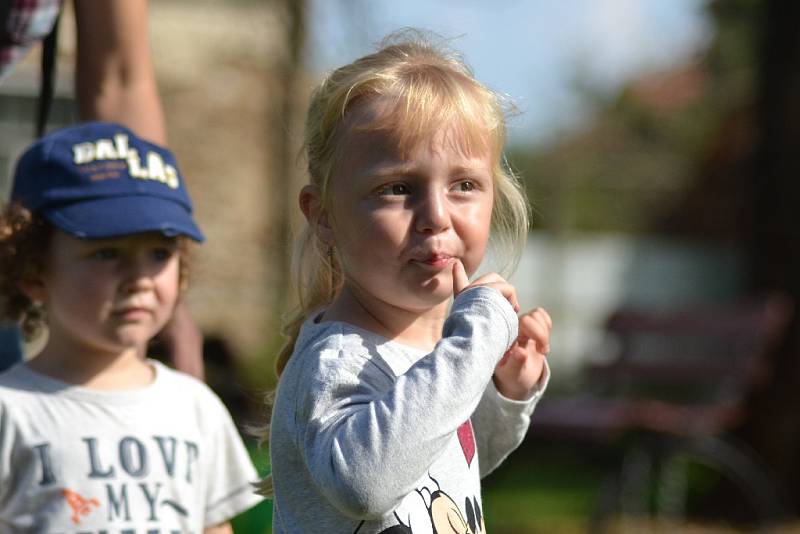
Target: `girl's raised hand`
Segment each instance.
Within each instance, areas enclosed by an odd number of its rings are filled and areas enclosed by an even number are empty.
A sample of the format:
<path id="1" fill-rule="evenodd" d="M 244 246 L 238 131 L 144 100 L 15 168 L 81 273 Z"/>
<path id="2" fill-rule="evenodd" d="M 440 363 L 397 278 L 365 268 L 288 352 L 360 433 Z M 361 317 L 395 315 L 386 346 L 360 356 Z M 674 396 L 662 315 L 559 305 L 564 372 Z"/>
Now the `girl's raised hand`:
<path id="1" fill-rule="evenodd" d="M 526 399 L 540 380 L 544 367 L 544 360 L 550 349 L 550 334 L 552 327 L 552 321 L 548 313 L 542 308 L 537 308 L 519 317 L 519 330 L 518 337 L 496 366 L 494 374 L 495 385 L 499 392 L 508 398 L 519 400 Z M 491 273 L 481 276 L 470 284 L 462 262 L 456 258 L 453 267 L 453 292 L 455 296 L 468 287 L 483 285 L 497 289 L 511 304 L 515 312 L 520 311 L 515 288 L 497 273 Z"/>
<path id="2" fill-rule="evenodd" d="M 454 297 L 468 287 L 483 286 L 491 287 L 499 291 L 509 302 L 512 306 L 515 312 L 519 312 L 520 308 L 517 299 L 515 288 L 497 273 L 489 273 L 480 277 L 470 284 L 462 262 L 455 258 L 453 266 L 453 293 Z"/>
<path id="3" fill-rule="evenodd" d="M 544 370 L 545 358 L 550 350 L 550 335 L 552 327 L 552 321 L 548 313 L 542 308 L 537 308 L 519 317 L 519 335 L 512 347 L 508 350 L 495 368 L 494 377 L 495 386 L 500 393 L 506 397 L 517 400 L 523 400 L 529 397 L 534 388 L 539 381 Z"/>

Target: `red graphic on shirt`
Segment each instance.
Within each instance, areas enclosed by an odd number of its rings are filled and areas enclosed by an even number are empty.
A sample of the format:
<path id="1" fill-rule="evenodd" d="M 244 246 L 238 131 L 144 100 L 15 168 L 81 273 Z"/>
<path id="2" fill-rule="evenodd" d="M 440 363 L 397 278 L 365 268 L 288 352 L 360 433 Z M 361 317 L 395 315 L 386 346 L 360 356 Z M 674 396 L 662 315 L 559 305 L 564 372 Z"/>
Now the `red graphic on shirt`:
<path id="1" fill-rule="evenodd" d="M 92 511 L 91 506 L 99 507 L 100 505 L 99 501 L 95 498 L 87 499 L 76 492 L 63 488 L 62 492 L 68 504 L 72 510 L 71 520 L 75 524 L 80 524 L 80 516 L 88 516 Z"/>
<path id="2" fill-rule="evenodd" d="M 457 428 L 457 435 L 463 452 L 468 465 L 470 465 L 475 453 L 475 441 L 471 421 L 469 419 Z"/>

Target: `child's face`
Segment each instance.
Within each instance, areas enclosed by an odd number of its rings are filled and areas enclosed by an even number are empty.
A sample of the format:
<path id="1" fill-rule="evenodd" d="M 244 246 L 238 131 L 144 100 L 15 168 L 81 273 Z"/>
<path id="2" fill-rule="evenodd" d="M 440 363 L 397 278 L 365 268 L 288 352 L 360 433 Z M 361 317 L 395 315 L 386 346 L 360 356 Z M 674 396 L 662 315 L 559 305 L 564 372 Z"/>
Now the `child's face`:
<path id="1" fill-rule="evenodd" d="M 431 140 L 420 143 L 406 154 L 402 154 L 390 132 L 353 130 L 352 126 L 373 119 L 381 104 L 378 100 L 362 104 L 349 118 L 351 128 L 343 134 L 342 164 L 332 178 L 332 236 L 341 260 L 346 282 L 372 297 L 395 306 L 419 311 L 440 305 L 452 296 L 452 270 L 455 259 L 462 261 L 468 273 L 473 273 L 482 261 L 489 236 L 493 202 L 492 158 L 488 150 L 468 155 L 461 148 L 461 139 L 448 128 L 443 128 Z"/>
<path id="2" fill-rule="evenodd" d="M 98 240 L 82 240 L 56 230 L 40 289 L 47 312 L 47 320 L 51 341 L 66 343 L 80 350 L 101 353 L 119 353 L 132 348 L 143 350 L 150 339 L 160 330 L 170 317 L 179 294 L 179 255 L 176 238 L 168 238 L 156 233 L 139 234 L 129 237 Z"/>

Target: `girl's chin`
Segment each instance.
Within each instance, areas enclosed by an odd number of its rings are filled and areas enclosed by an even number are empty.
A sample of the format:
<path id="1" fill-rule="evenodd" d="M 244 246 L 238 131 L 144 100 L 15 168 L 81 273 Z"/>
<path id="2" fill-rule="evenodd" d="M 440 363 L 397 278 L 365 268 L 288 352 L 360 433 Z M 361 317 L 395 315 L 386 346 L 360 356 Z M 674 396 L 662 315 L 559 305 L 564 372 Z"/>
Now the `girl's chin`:
<path id="1" fill-rule="evenodd" d="M 110 341 L 115 345 L 123 350 L 136 349 L 146 349 L 151 339 L 153 339 L 158 332 L 151 332 L 150 329 L 143 329 L 139 330 L 132 328 L 119 330 L 113 334 Z"/>
<path id="2" fill-rule="evenodd" d="M 447 305 L 453 296 L 453 292 L 451 288 L 439 287 L 435 290 L 431 291 L 423 291 L 416 295 L 416 299 L 419 303 L 419 308 L 434 308 Z"/>

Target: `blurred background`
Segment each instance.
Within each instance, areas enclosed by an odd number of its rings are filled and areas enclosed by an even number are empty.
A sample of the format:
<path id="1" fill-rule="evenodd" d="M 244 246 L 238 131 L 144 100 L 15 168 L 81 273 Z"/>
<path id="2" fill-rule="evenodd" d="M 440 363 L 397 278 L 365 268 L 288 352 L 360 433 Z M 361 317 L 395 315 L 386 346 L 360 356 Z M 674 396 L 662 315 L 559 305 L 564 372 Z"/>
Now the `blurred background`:
<path id="1" fill-rule="evenodd" d="M 535 415 L 527 441 L 485 484 L 485 518 L 494 533 L 800 530 L 799 333 L 794 304 L 800 293 L 800 130 L 800 3 L 777 0 L 437 0 L 157 0 L 150 4 L 150 39 L 172 147 L 187 179 L 208 244 L 198 249 L 189 305 L 206 337 L 207 377 L 242 426 L 261 419 L 261 393 L 274 386 L 273 355 L 280 343 L 279 314 L 293 302 L 288 290 L 288 244 L 299 219 L 295 196 L 304 182 L 303 161 L 297 157 L 308 93 L 324 72 L 370 52 L 386 33 L 408 26 L 431 30 L 452 41 L 482 81 L 514 102 L 506 157 L 524 182 L 535 213 L 528 246 L 514 278 L 523 308 L 546 306 L 555 320 L 550 391 Z M 0 88 L 0 191 L 6 195 L 13 159 L 32 139 L 40 61 L 34 52 Z M 62 24 L 52 128 L 76 120 L 73 96 L 74 31 L 69 21 Z M 269 533 L 270 507 L 267 502 L 237 520 L 236 533 Z M 252 447 L 260 471 L 267 472 L 266 451 Z"/>

